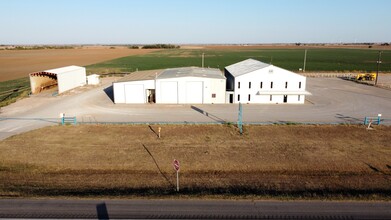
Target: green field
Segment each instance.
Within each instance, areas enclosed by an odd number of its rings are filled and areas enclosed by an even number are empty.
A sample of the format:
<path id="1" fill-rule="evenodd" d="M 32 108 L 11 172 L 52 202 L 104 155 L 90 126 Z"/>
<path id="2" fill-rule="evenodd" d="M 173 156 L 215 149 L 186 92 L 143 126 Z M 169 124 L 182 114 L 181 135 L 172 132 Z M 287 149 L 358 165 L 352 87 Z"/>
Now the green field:
<path id="1" fill-rule="evenodd" d="M 28 77 L 24 78 L 13 80 L 2 82 L 0 82 L 0 107 L 2 107 L 10 104 L 11 103 L 15 102 L 18 98 L 25 97 L 29 94 L 30 90 L 30 82 Z"/>
<path id="2" fill-rule="evenodd" d="M 112 60 L 87 66 L 87 73 L 94 73 L 104 74 L 117 73 L 126 73 L 133 72 L 137 70 L 145 70 L 160 69 L 189 66 L 201 66 L 201 55 L 205 52 L 205 67 L 218 68 L 222 70 L 227 66 L 246 59 L 251 58 L 275 65 L 289 70 L 297 72 L 299 68 L 303 68 L 304 53 L 304 49 L 263 49 L 246 48 L 242 49 L 175 49 L 163 50 L 142 55 L 130 56 Z M 319 48 L 317 49 L 308 49 L 307 56 L 306 72 L 372 72 L 376 71 L 376 63 L 378 56 L 378 51 L 371 49 L 341 49 Z M 8 81 L 0 83 L 0 107 L 14 102 L 17 98 L 27 96 L 28 92 L 29 82 L 28 78 Z M 382 63 L 380 67 L 380 72 L 391 72 L 391 51 L 385 50 L 382 54 Z"/>
<path id="3" fill-rule="evenodd" d="M 137 70 L 146 70 L 190 66 L 201 66 L 201 54 L 205 52 L 205 67 L 224 69 L 224 67 L 248 58 L 252 58 L 284 68 L 293 71 L 297 71 L 303 67 L 304 53 L 304 49 L 207 49 L 199 49 L 195 50 L 185 49 L 176 49 L 174 50 L 164 50 L 142 55 L 125 57 L 87 66 L 87 71 L 91 73 L 133 72 Z M 376 63 L 378 56 L 378 50 L 362 49 L 330 49 L 325 48 L 321 49 L 308 49 L 306 69 L 307 72 L 316 71 L 322 71 L 355 72 L 359 71 L 364 72 L 371 72 L 376 71 Z M 380 70 L 384 72 L 391 72 L 391 51 L 384 51 L 382 55 L 382 64 Z"/>

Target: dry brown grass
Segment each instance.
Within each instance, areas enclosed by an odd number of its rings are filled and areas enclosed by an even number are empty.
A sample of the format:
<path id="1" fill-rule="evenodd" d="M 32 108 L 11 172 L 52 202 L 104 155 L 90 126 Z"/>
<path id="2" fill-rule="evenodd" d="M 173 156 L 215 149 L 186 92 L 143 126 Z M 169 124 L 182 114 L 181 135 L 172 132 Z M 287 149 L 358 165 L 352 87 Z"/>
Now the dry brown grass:
<path id="1" fill-rule="evenodd" d="M 0 143 L 0 193 L 4 196 L 111 196 L 170 195 L 174 193 L 175 174 L 171 162 L 175 158 L 181 161 L 181 187 L 184 195 L 215 195 L 258 196 L 281 195 L 305 197 L 354 197 L 358 196 L 384 198 L 389 199 L 391 188 L 391 151 L 389 141 L 391 137 L 391 127 L 378 127 L 370 132 L 360 126 L 306 126 L 302 125 L 270 126 L 246 126 L 244 135 L 240 137 L 236 128 L 228 125 L 162 125 L 162 138 L 158 139 L 155 133 L 158 126 L 139 125 L 135 126 L 115 125 L 84 125 L 82 126 L 57 126 L 41 129 L 6 139 Z"/>
<path id="2" fill-rule="evenodd" d="M 126 47 L 114 47 L 117 49 L 110 49 L 110 47 L 102 46 L 98 46 L 96 47 L 85 47 L 74 49 L 57 49 L 35 50 L 0 50 L 0 82 L 25 77 L 32 72 L 61 67 L 61 66 L 76 65 L 84 66 L 104 61 L 126 56 L 143 54 L 158 50 L 152 49 L 129 49 Z"/>

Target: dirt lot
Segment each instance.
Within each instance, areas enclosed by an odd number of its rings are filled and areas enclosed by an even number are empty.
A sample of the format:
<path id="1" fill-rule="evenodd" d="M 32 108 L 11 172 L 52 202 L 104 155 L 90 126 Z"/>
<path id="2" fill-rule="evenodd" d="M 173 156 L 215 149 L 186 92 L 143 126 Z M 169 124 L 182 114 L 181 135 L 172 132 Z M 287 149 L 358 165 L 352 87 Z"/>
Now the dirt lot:
<path id="1" fill-rule="evenodd" d="M 0 50 L 0 81 L 5 81 L 29 76 L 28 73 L 69 65 L 78 65 L 83 66 L 117 58 L 126 56 L 149 53 L 149 52 L 157 50 L 141 49 L 129 49 L 125 47 L 115 47 L 115 49 L 110 49 L 110 47 L 102 46 L 95 47 L 83 47 L 75 49 L 57 49 L 35 50 Z"/>
<path id="2" fill-rule="evenodd" d="M 157 138 L 158 127 L 145 125 L 132 126 L 118 125 L 81 125 L 79 126 L 56 126 L 40 129 L 9 138 L 0 143 L 0 193 L 1 197 L 58 196 L 98 196 L 126 197 L 175 195 L 175 173 L 172 166 L 173 158 L 178 159 L 181 163 L 180 179 L 181 195 L 188 196 L 237 196 L 243 198 L 263 198 L 271 196 L 278 196 L 292 198 L 341 198 L 390 199 L 391 185 L 391 167 L 389 141 L 391 137 L 391 126 L 379 126 L 369 132 L 364 126 L 314 126 L 295 125 L 273 126 L 246 126 L 244 135 L 239 135 L 237 128 L 231 125 L 170 125 L 162 126 L 161 139 Z"/>

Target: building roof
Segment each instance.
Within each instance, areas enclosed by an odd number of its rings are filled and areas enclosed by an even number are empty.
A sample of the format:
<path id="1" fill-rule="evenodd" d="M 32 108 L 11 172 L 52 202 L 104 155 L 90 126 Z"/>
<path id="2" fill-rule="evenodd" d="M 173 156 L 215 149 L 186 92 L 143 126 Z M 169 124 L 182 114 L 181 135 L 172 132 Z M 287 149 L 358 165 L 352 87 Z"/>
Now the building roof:
<path id="1" fill-rule="evenodd" d="M 225 77 L 219 69 L 210 68 L 190 67 L 182 67 L 184 68 L 179 68 L 167 69 L 165 70 L 157 76 L 157 79 L 164 79 L 182 77 L 198 77 L 209 78 L 222 79 L 226 79 Z"/>
<path id="2" fill-rule="evenodd" d="M 72 66 L 68 66 L 59 68 L 53 69 L 43 71 L 41 72 L 46 72 L 50 73 L 57 74 L 57 75 L 69 72 L 83 68 L 84 69 L 86 68 L 82 67 L 73 65 Z"/>
<path id="3" fill-rule="evenodd" d="M 236 63 L 226 67 L 225 69 L 227 70 L 235 77 L 242 75 L 261 69 L 262 69 L 272 65 L 268 64 L 267 64 L 257 60 L 252 59 L 249 59 Z"/>
<path id="4" fill-rule="evenodd" d="M 88 77 L 100 77 L 100 75 L 96 74 L 92 74 L 90 75 L 86 76 Z"/>
<path id="5" fill-rule="evenodd" d="M 125 76 L 116 82 L 123 82 L 136 81 L 149 80 L 153 80 L 155 79 L 157 75 L 158 75 L 164 70 L 149 70 L 145 71 L 139 71 L 131 73 Z"/>

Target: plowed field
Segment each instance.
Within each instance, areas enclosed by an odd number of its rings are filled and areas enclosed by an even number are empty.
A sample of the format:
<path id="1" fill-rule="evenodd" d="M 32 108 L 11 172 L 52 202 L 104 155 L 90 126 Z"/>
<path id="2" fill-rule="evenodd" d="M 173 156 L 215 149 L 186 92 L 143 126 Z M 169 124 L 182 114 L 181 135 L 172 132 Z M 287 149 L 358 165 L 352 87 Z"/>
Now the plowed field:
<path id="1" fill-rule="evenodd" d="M 45 70 L 70 65 L 75 65 L 84 66 L 121 57 L 148 53 L 157 50 L 141 49 L 129 49 L 126 47 L 115 47 L 115 49 L 110 49 L 110 47 L 102 46 L 98 46 L 96 47 L 81 47 L 74 49 L 56 49 L 34 50 L 0 50 L 0 82 L 15 79 L 26 77 L 32 72 Z"/>

